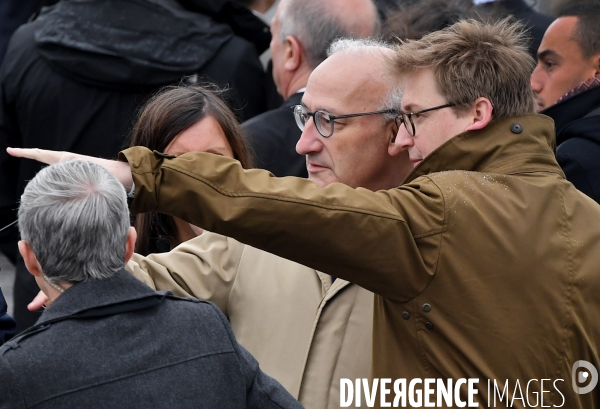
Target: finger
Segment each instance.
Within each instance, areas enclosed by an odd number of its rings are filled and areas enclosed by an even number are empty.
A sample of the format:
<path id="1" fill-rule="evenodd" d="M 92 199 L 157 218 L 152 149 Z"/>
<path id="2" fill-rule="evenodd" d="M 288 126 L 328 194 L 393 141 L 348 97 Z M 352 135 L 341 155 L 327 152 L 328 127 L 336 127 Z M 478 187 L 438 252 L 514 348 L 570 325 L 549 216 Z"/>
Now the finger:
<path id="1" fill-rule="evenodd" d="M 49 164 L 53 164 L 59 162 L 63 153 L 64 152 L 33 148 L 7 148 L 7 152 L 12 156 L 35 160 L 44 163 Z"/>
<path id="2" fill-rule="evenodd" d="M 38 294 L 27 307 L 29 311 L 36 311 L 40 309 L 45 306 L 49 306 L 50 302 L 47 296 L 41 291 Z"/>

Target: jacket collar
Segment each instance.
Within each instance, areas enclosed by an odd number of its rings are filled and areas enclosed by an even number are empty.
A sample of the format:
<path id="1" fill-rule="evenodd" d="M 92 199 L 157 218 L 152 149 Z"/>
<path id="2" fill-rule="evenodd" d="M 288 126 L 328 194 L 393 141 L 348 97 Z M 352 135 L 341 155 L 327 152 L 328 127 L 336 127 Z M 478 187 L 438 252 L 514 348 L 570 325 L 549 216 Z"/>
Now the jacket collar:
<path id="1" fill-rule="evenodd" d="M 554 124 L 550 118 L 537 114 L 501 119 L 492 122 L 482 130 L 464 132 L 459 134 L 447 141 L 430 154 L 410 172 L 403 183 L 408 183 L 421 176 L 437 172 L 456 170 L 509 174 L 516 172 L 541 170 L 556 173 L 564 176 L 556 161 L 554 154 Z"/>
<path id="2" fill-rule="evenodd" d="M 549 107 L 541 112 L 541 113 L 554 119 L 556 128 L 557 135 L 559 135 L 562 129 L 568 124 L 583 117 L 594 109 L 600 106 L 600 87 L 596 87 L 580 93 Z M 562 142 L 559 137 L 556 144 L 560 144 Z"/>
<path id="3" fill-rule="evenodd" d="M 45 323 L 84 314 L 94 310 L 94 315 L 103 315 L 99 312 L 104 308 L 148 298 L 164 298 L 164 292 L 158 293 L 139 281 L 126 271 L 122 269 L 109 279 L 101 280 L 91 280 L 78 283 L 65 290 L 44 312 L 35 326 Z M 116 311 L 111 308 L 111 312 Z"/>
<path id="4" fill-rule="evenodd" d="M 291 107 L 295 105 L 299 105 L 301 103 L 304 92 L 297 92 L 293 94 L 288 98 L 288 99 L 284 101 L 283 106 L 286 107 Z"/>

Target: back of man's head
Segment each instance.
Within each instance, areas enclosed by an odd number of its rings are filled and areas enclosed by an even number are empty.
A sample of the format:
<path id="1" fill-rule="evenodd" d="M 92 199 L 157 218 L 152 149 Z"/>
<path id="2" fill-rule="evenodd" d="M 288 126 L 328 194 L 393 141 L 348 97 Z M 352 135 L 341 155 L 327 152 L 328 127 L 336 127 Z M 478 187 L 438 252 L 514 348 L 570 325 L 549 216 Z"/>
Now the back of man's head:
<path id="1" fill-rule="evenodd" d="M 579 46 L 584 58 L 588 58 L 600 53 L 600 2 L 586 2 L 582 3 L 577 3 L 566 7 L 560 11 L 557 17 L 566 17 L 570 16 L 578 18 L 576 28 L 573 34 L 573 38 Z"/>
<path id="2" fill-rule="evenodd" d="M 284 42 L 287 36 L 295 36 L 302 44 L 309 64 L 314 68 L 327 58 L 327 49 L 335 39 L 343 37 L 351 37 L 362 38 L 377 35 L 381 25 L 376 7 L 372 0 L 283 0 L 279 7 L 278 14 L 280 25 L 280 41 Z"/>
<path id="3" fill-rule="evenodd" d="M 445 29 L 431 33 L 418 40 L 403 41 L 396 49 L 396 55 L 393 60 L 393 66 L 398 75 L 402 76 L 423 69 L 432 69 L 434 74 L 438 90 L 447 99 L 448 103 L 455 104 L 457 112 L 472 107 L 478 97 L 487 98 L 493 105 L 493 119 L 529 114 L 535 112 L 534 96 L 530 88 L 530 76 L 535 62 L 527 51 L 527 40 L 521 24 L 505 19 L 492 24 L 487 24 L 473 20 L 462 20 Z"/>
<path id="4" fill-rule="evenodd" d="M 85 161 L 70 161 L 57 164 L 44 168 L 28 183 L 22 196 L 18 214 L 21 238 L 28 243 L 36 257 L 43 273 L 49 282 L 78 282 L 90 279 L 101 279 L 108 278 L 125 265 L 125 251 L 129 228 L 129 215 L 124 187 L 101 166 Z"/>

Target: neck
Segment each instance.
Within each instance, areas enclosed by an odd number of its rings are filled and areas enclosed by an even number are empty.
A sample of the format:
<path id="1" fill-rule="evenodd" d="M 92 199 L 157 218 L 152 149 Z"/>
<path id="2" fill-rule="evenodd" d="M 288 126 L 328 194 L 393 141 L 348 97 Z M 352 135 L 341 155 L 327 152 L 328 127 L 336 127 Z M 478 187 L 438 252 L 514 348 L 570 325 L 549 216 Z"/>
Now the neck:
<path id="1" fill-rule="evenodd" d="M 38 281 L 38 284 L 41 290 L 45 293 L 49 300 L 48 304 L 52 302 L 62 294 L 62 293 L 73 285 L 72 283 L 64 282 L 56 283 L 50 282 L 48 278 L 43 274 L 43 281 Z"/>

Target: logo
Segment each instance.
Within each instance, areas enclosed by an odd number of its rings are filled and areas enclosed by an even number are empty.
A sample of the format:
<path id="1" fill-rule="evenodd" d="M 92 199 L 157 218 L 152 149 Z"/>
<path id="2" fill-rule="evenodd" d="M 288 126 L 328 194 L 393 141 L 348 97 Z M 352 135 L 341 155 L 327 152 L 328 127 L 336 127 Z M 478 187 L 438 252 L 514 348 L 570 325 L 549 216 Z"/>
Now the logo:
<path id="1" fill-rule="evenodd" d="M 583 360 L 579 360 L 574 363 L 572 369 L 572 382 L 573 390 L 578 394 L 586 394 L 592 391 L 597 386 L 598 380 L 598 371 L 590 362 Z M 584 387 L 583 385 L 587 383 Z"/>

